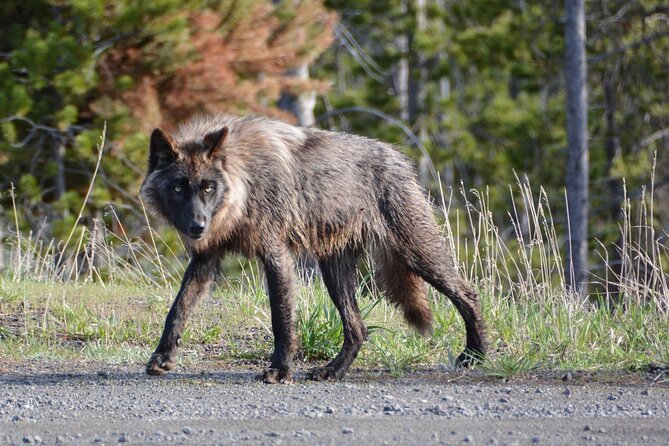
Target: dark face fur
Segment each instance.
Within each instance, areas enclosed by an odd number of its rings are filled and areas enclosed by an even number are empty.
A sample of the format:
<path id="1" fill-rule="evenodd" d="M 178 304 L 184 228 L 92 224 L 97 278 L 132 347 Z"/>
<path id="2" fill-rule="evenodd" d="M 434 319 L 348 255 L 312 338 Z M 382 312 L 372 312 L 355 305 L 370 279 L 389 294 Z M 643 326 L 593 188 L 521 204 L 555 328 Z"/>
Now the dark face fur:
<path id="1" fill-rule="evenodd" d="M 227 187 L 222 168 L 224 163 L 224 158 L 221 147 L 227 133 L 227 127 L 207 135 L 201 141 L 193 142 L 177 147 L 172 139 L 159 128 L 153 131 L 151 139 L 148 175 L 142 187 L 142 195 L 155 208 L 180 232 L 195 241 L 206 236 L 211 226 L 212 216 L 222 207 Z"/>

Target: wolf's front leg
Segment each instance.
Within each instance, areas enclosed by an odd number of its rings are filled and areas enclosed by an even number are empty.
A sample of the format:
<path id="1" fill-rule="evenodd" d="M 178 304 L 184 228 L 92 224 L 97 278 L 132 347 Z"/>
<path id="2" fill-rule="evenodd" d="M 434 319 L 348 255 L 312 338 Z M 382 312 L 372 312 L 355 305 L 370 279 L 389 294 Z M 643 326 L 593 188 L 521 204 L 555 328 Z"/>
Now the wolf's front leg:
<path id="1" fill-rule="evenodd" d="M 215 255 L 203 256 L 194 254 L 185 272 L 180 289 L 166 319 L 163 334 L 157 347 L 146 367 L 146 372 L 151 375 L 160 375 L 176 367 L 177 349 L 188 318 L 199 301 L 208 294 L 216 277 L 218 266 L 218 259 Z"/>
<path id="2" fill-rule="evenodd" d="M 263 261 L 270 301 L 272 325 L 275 347 L 270 366 L 258 377 L 266 383 L 292 383 L 291 364 L 292 358 L 295 352 L 295 342 L 293 317 L 294 309 L 294 297 L 297 291 L 295 261 L 293 255 L 285 248 L 269 255 Z"/>

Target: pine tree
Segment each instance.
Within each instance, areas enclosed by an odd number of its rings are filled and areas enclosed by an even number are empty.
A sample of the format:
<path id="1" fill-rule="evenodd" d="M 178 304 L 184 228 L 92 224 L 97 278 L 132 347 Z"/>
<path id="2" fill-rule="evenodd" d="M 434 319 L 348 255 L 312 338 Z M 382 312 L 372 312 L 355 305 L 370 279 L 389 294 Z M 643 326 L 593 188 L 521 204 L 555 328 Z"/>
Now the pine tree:
<path id="1" fill-rule="evenodd" d="M 289 120 L 296 119 L 275 107 L 281 91 L 325 90 L 328 83 L 318 80 L 303 81 L 285 76 L 286 70 L 314 60 L 331 42 L 336 15 L 324 9 L 318 0 L 274 4 L 270 1 L 237 0 L 204 2 L 199 0 L 146 2 L 134 0 L 77 2 L 65 0 L 4 1 L 0 8 L 0 127 L 3 136 L 0 142 L 0 187 L 6 190 L 11 182 L 15 183 L 21 203 L 22 224 L 43 238 L 62 237 L 71 228 L 90 179 L 103 122 L 107 122 L 107 150 L 89 208 L 89 216 L 103 217 L 105 207 L 111 202 L 126 213 L 125 224 L 134 214 L 139 222 L 143 215 L 136 209 L 138 182 L 143 177 L 149 131 L 155 126 L 170 126 L 196 112 L 252 112 L 277 116 Z"/>
<path id="2" fill-rule="evenodd" d="M 564 5 L 567 17 L 565 31 L 566 49 L 565 62 L 567 124 L 567 135 L 568 139 L 566 173 L 566 189 L 568 204 L 569 232 L 569 246 L 567 250 L 565 274 L 571 289 L 577 293 L 586 288 L 585 283 L 588 270 L 588 221 L 589 199 L 589 178 L 587 92 L 587 72 L 585 24 L 585 8 L 583 0 L 567 0 Z"/>

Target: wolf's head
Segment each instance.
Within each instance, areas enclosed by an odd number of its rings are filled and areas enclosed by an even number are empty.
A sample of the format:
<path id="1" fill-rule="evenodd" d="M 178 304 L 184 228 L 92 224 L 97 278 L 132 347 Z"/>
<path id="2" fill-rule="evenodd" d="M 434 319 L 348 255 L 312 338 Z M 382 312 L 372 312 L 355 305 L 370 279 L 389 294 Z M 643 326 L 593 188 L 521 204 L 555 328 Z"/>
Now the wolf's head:
<path id="1" fill-rule="evenodd" d="M 210 230 L 213 216 L 223 205 L 227 190 L 229 186 L 224 169 L 225 165 L 225 156 L 223 145 L 228 132 L 227 126 L 206 134 L 200 139 L 179 142 L 159 128 L 154 130 L 151 136 L 148 172 L 141 188 L 140 194 L 145 201 L 183 234 L 193 240 L 204 238 Z"/>

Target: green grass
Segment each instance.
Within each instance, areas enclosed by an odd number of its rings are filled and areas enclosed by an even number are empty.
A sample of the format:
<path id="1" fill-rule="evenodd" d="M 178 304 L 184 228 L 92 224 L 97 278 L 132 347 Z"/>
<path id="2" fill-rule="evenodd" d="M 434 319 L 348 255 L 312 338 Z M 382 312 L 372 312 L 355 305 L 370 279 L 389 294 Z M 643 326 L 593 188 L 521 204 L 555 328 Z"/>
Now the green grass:
<path id="1" fill-rule="evenodd" d="M 104 286 L 94 283 L 47 283 L 24 280 L 16 282 L 4 279 L 0 285 L 0 305 L 3 330 L 0 334 L 0 357 L 2 361 L 53 360 L 144 363 L 160 336 L 164 319 L 175 291 L 173 287 L 125 286 Z M 669 320 L 652 305 L 633 306 L 624 311 L 610 311 L 603 306 L 567 304 L 558 298 L 544 302 L 501 300 L 483 293 L 484 314 L 488 324 L 491 352 L 480 368 L 489 376 L 508 378 L 527 374 L 536 369 L 576 369 L 581 370 L 640 369 L 652 363 L 669 364 Z M 264 291 L 244 292 L 238 283 L 222 287 L 201 305 L 191 319 L 184 339 L 185 361 L 197 361 L 206 358 L 235 362 L 264 361 L 271 355 L 272 343 L 268 303 Z M 418 368 L 444 364 L 450 365 L 463 347 L 464 327 L 453 306 L 440 296 L 434 299 L 435 324 L 432 334 L 421 338 L 403 322 L 399 312 L 384 301 L 361 296 L 360 302 L 366 324 L 371 327 L 369 341 L 363 348 L 355 365 L 363 368 L 385 369 L 396 375 Z M 343 337 L 337 312 L 320 283 L 303 290 L 296 316 L 301 347 L 297 358 L 309 366 L 328 360 L 338 352 Z"/>

